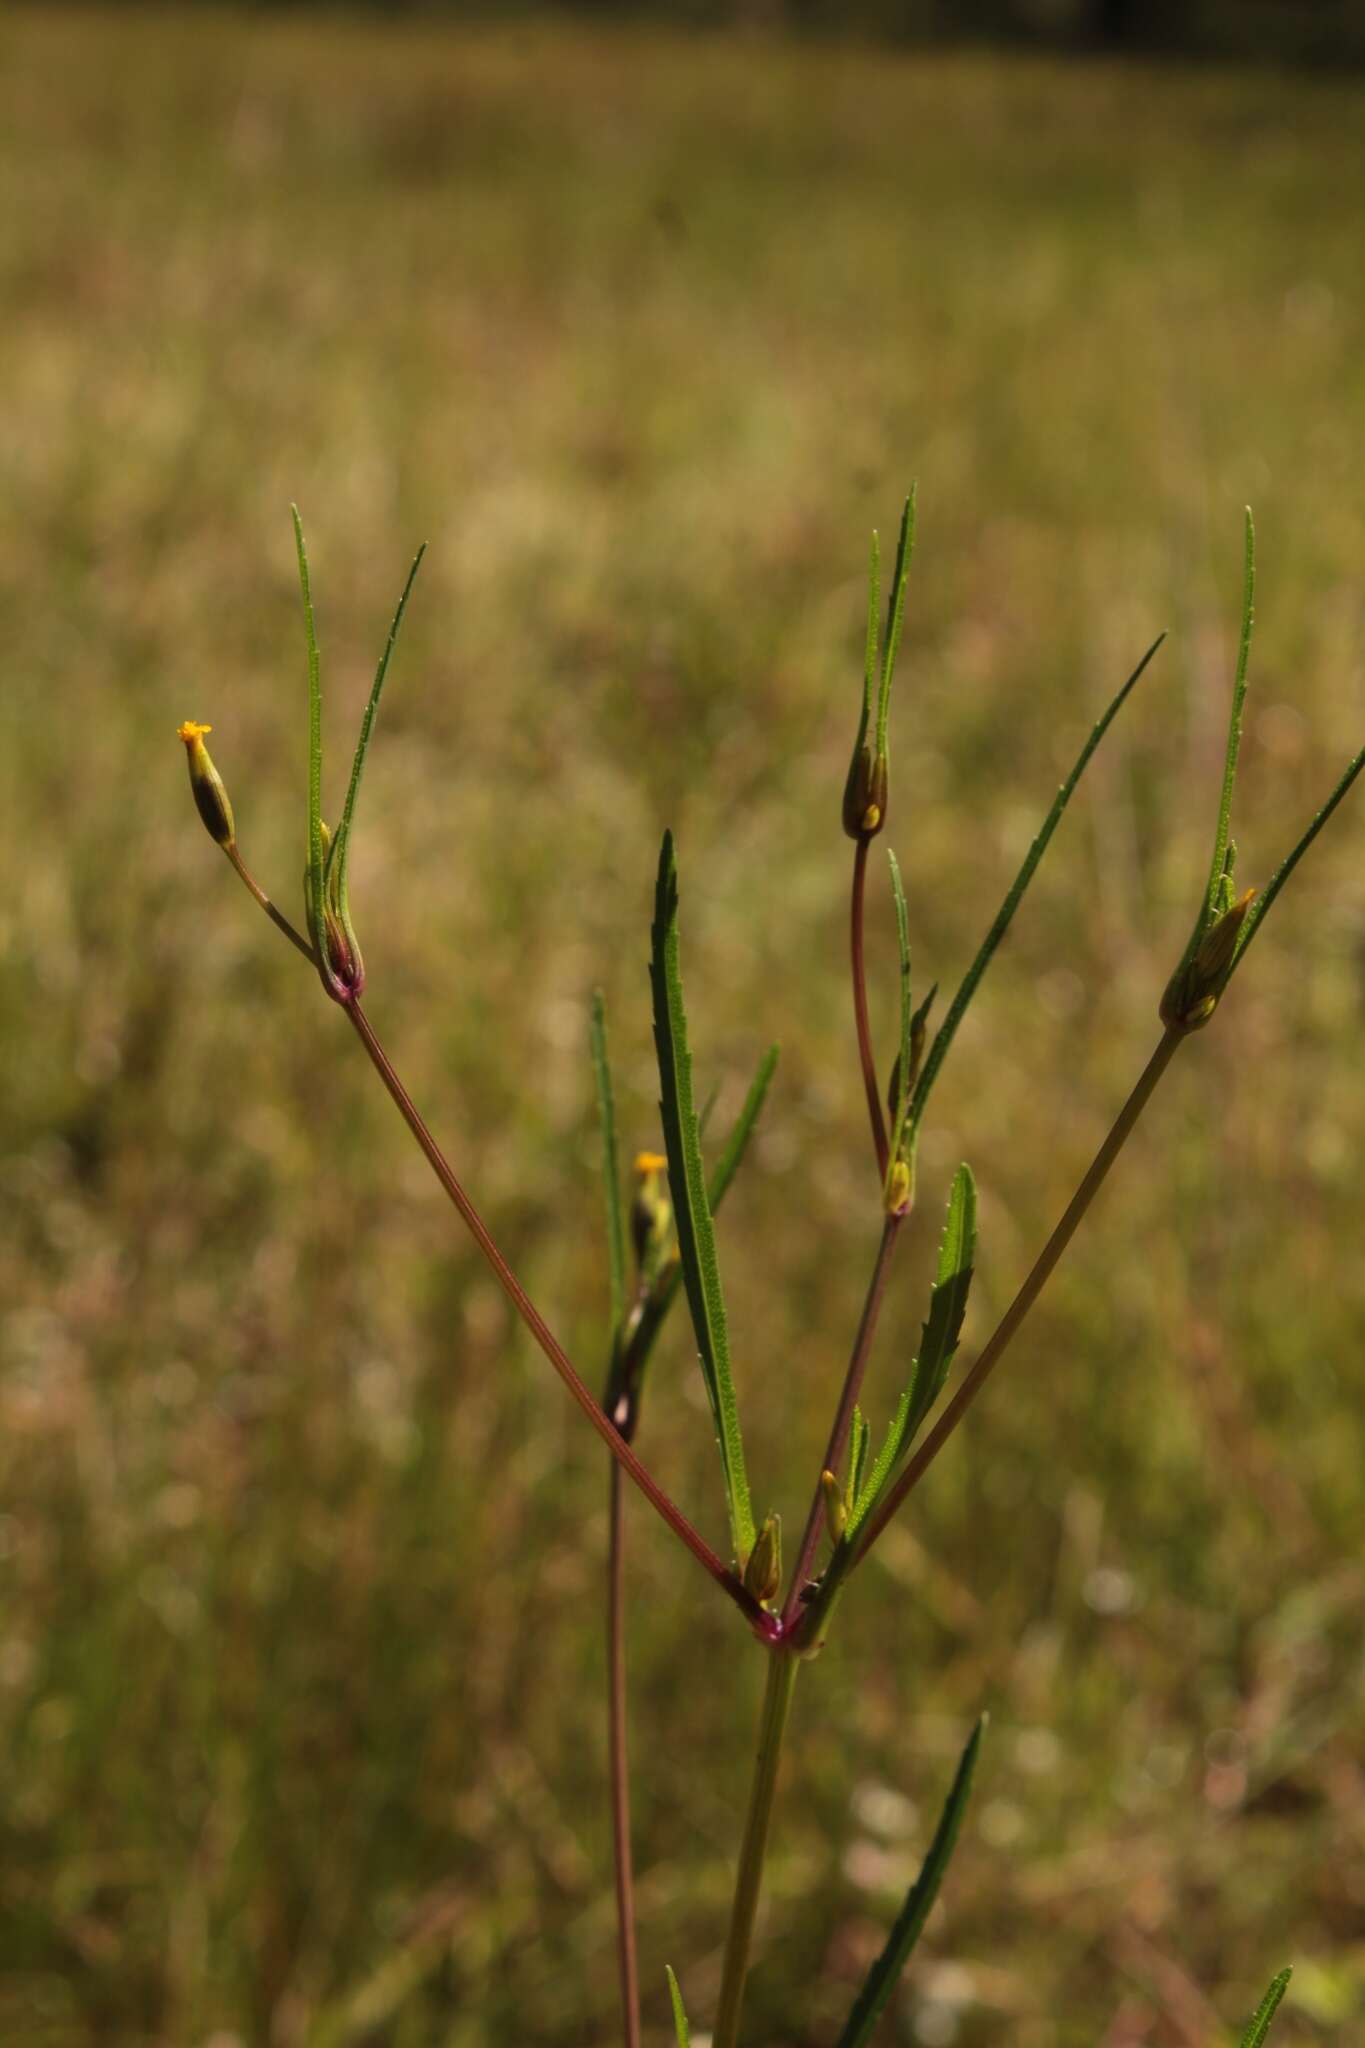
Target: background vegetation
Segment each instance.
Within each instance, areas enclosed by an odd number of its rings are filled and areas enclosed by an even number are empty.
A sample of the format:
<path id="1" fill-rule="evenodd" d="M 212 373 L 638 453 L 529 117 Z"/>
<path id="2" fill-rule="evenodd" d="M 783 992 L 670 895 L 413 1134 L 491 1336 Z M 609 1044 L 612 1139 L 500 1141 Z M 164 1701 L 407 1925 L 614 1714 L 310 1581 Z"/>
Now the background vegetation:
<path id="1" fill-rule="evenodd" d="M 757 1506 L 800 1512 L 877 1233 L 843 959 L 848 852 L 837 814 L 858 685 L 866 533 L 920 476 L 920 535 L 898 691 L 892 832 L 909 884 L 917 977 L 957 978 L 1083 730 L 1160 625 L 1174 634 L 1091 774 L 940 1088 L 921 1154 L 923 1223 L 897 1273 L 872 1386 L 884 1405 L 918 1327 L 934 1222 L 959 1157 L 977 1170 L 984 1241 L 967 1344 L 1004 1305 L 1156 1037 L 1156 998 L 1190 926 L 1219 770 L 1247 497 L 1257 504 L 1262 577 L 1238 874 L 1263 877 L 1362 734 L 1365 123 L 1358 84 L 970 55 L 918 57 L 526 24 L 474 33 L 329 18 L 84 14 L 46 5 L 0 17 L 0 862 L 0 1354 L 0 2038 L 25 2047 L 607 2042 L 615 2028 L 600 1679 L 604 1461 L 466 1245 L 342 1024 L 213 855 L 188 802 L 177 721 L 208 718 L 252 864 L 287 898 L 303 857 L 303 665 L 287 501 L 307 516 L 340 762 L 413 544 L 432 542 L 368 778 L 353 882 L 377 1025 L 570 1349 L 597 1373 L 606 1309 L 586 1020 L 589 988 L 608 989 L 626 1143 L 656 1142 L 645 930 L 661 826 L 679 834 L 689 1000 L 702 1070 L 735 1103 L 763 1043 L 783 1039 L 780 1081 L 721 1233 Z M 1365 1569 L 1361 1559 L 1364 826 L 1357 802 L 1312 858 L 1214 1029 L 1184 1053 L 1018 1353 L 845 1607 L 834 1645 L 801 1691 L 751 1999 L 755 2043 L 825 2044 L 924 1845 L 970 1715 L 994 1716 L 971 1825 L 888 2039 L 973 2048 L 1207 2048 L 1288 1957 L 1299 1965 L 1279 2039 L 1346 2042 L 1365 2024 Z M 699 1573 L 634 1512 L 634 1687 L 644 1975 L 662 2040 L 666 1958 L 701 2014 L 713 1997 L 760 1666 Z M 716 1541 L 723 1524 L 700 1388 L 679 1321 L 658 1364 L 640 1446 Z M 888 894 L 878 898 L 881 1032 L 895 1031 Z"/>

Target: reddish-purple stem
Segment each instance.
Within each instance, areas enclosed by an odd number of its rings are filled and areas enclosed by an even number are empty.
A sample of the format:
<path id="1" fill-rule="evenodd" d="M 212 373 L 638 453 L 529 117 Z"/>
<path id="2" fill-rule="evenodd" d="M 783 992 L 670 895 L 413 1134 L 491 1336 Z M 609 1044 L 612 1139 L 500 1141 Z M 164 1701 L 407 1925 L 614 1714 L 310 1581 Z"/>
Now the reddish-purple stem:
<path id="1" fill-rule="evenodd" d="M 892 1254 L 903 1216 L 889 1214 L 885 1219 L 882 1235 L 821 1469 L 838 1472 L 876 1330 Z M 784 1632 L 790 1630 L 801 1612 L 801 1593 L 810 1576 L 824 1518 L 823 1487 L 817 1482 L 781 1619 Z"/>
<path id="2" fill-rule="evenodd" d="M 871 1037 L 867 998 L 864 951 L 864 904 L 867 857 L 870 840 L 861 836 L 856 843 L 850 903 L 850 941 L 853 997 L 859 1056 L 867 1098 L 870 1123 L 880 1178 L 885 1181 L 888 1165 L 888 1141 Z"/>
<path id="3" fill-rule="evenodd" d="M 1007 1311 L 932 1430 L 912 1456 L 880 1509 L 874 1514 L 859 1549 L 856 1563 L 863 1558 L 957 1427 L 1037 1299 L 1183 1038 L 1179 1030 L 1167 1029 L 1062 1216 Z"/>
<path id="4" fill-rule="evenodd" d="M 440 1183 L 508 1297 L 595 1431 L 656 1511 L 739 1608 L 761 1639 L 774 1640 L 777 1633 L 774 1617 L 767 1614 L 640 1462 L 589 1390 L 510 1267 L 403 1086 L 358 1000 L 352 999 L 341 1004 L 385 1086 Z"/>

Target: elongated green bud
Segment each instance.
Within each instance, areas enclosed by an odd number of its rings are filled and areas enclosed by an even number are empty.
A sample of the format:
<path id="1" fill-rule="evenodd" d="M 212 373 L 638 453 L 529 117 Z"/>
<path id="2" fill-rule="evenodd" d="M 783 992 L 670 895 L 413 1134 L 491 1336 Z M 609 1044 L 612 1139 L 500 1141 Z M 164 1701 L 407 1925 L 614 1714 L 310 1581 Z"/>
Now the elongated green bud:
<path id="1" fill-rule="evenodd" d="M 848 1520 L 848 1511 L 843 1492 L 834 1473 L 827 1469 L 822 1472 L 820 1481 L 824 1504 L 826 1528 L 831 1544 L 837 1546 L 843 1535 Z"/>
<path id="2" fill-rule="evenodd" d="M 781 1524 L 779 1515 L 769 1513 L 763 1524 L 745 1567 L 744 1586 L 756 1600 L 765 1605 L 776 1597 L 781 1585 Z"/>
<path id="3" fill-rule="evenodd" d="M 177 735 L 185 745 L 192 793 L 201 818 L 215 843 L 226 849 L 235 844 L 235 828 L 232 808 L 225 787 L 204 743 L 204 736 L 213 729 L 208 725 L 186 720 L 177 730 Z"/>

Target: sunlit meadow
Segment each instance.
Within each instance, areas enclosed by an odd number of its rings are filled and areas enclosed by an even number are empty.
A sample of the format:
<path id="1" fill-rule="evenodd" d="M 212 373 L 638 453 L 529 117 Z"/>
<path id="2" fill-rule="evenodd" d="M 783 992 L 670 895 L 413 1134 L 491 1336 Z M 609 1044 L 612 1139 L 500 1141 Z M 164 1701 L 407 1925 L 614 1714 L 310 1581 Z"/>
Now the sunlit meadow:
<path id="1" fill-rule="evenodd" d="M 894 820 L 918 979 L 956 982 L 1084 732 L 1160 627 L 1172 634 L 1089 774 L 954 1053 L 920 1148 L 925 1217 L 969 1158 L 982 1198 L 968 1353 L 1001 1312 L 1157 1037 L 1156 1005 L 1202 883 L 1235 646 L 1243 501 L 1256 503 L 1262 583 L 1239 806 L 1240 876 L 1264 879 L 1365 725 L 1365 88 L 1359 81 L 578 30 L 26 6 L 0 16 L 0 960 L 0 2037 L 23 2048 L 606 2043 L 616 2024 L 601 1698 L 605 1461 L 462 1237 L 316 981 L 232 886 L 191 813 L 175 725 L 208 720 L 254 868 L 291 905 L 304 855 L 304 672 L 288 502 L 307 517 L 333 727 L 347 744 L 412 550 L 430 542 L 370 764 L 352 881 L 377 1025 L 527 1282 L 596 1380 L 608 1319 L 587 1006 L 607 990 L 624 1145 L 659 1143 L 646 959 L 658 835 L 670 824 L 685 868 L 688 999 L 701 1080 L 733 1112 L 763 1045 L 782 1040 L 781 1072 L 720 1232 L 754 1492 L 799 1521 L 878 1230 L 848 1003 L 841 792 L 858 692 L 866 540 L 919 478 L 919 535 L 896 698 Z M 1298 1967 L 1275 2046 L 1348 2041 L 1365 2025 L 1365 1566 L 1363 1562 L 1365 813 L 1357 801 L 1309 860 L 1212 1030 L 1182 1055 L 1017 1350 L 844 1604 L 833 1643 L 797 1699 L 749 2002 L 752 2040 L 819 2048 L 831 2039 L 920 1855 L 971 1718 L 992 1711 L 969 1826 L 885 2038 L 937 2048 L 1208 2048 L 1287 1959 Z M 731 1614 L 632 1500 L 630 1609 L 641 1947 L 650 2041 L 667 2039 L 666 1960 L 712 2006 L 761 1672 Z M 700 1384 L 679 1316 L 657 1361 L 639 1449 L 716 1543 L 724 1521 Z M 934 1245 L 922 1223 L 895 1272 L 868 1398 L 884 1414 L 917 1336 Z M 895 925 L 877 868 L 870 935 L 877 1035 L 895 1035 Z"/>

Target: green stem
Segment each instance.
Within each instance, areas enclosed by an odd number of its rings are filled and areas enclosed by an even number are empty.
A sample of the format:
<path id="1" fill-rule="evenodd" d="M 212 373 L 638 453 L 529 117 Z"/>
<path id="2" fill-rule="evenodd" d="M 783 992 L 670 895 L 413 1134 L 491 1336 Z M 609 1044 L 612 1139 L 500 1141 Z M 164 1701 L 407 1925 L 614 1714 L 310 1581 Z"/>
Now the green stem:
<path id="1" fill-rule="evenodd" d="M 624 2048 L 640 2048 L 640 2013 L 630 1809 L 624 1619 L 624 1558 L 623 1493 L 621 1467 L 614 1459 L 610 1466 L 607 1629 L 608 1684 L 608 1739 L 617 1920 L 617 1945 Z"/>
<path id="2" fill-rule="evenodd" d="M 861 1561 L 962 1419 L 1042 1291 L 1185 1035 L 1179 1028 L 1167 1029 L 1061 1218 L 1003 1318 L 928 1436 L 916 1451 L 869 1526 L 855 1561 Z"/>
<path id="3" fill-rule="evenodd" d="M 784 1734 L 798 1666 L 798 1658 L 779 1647 L 770 1651 L 756 1756 L 725 1953 L 719 2004 L 711 2048 L 736 2048 L 754 1922 L 760 1891 Z"/>

